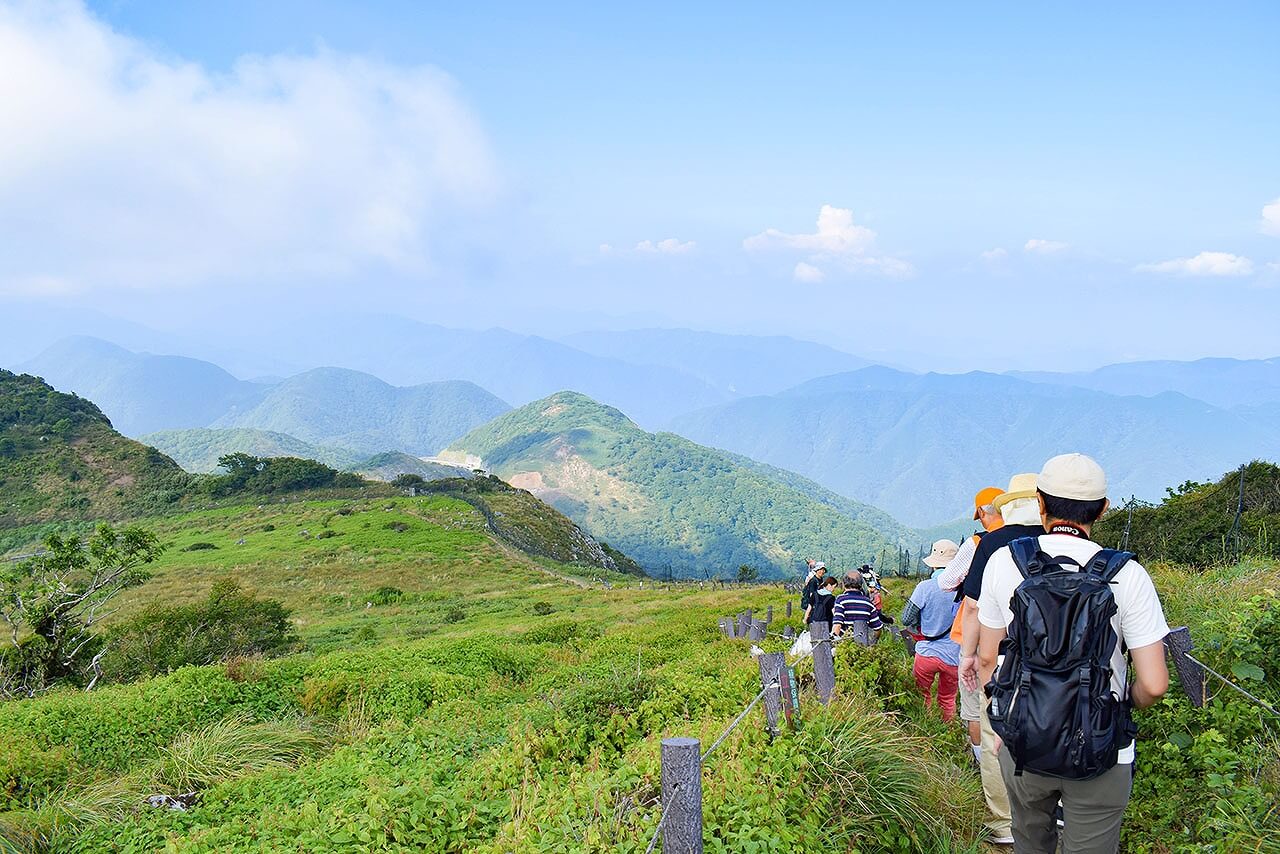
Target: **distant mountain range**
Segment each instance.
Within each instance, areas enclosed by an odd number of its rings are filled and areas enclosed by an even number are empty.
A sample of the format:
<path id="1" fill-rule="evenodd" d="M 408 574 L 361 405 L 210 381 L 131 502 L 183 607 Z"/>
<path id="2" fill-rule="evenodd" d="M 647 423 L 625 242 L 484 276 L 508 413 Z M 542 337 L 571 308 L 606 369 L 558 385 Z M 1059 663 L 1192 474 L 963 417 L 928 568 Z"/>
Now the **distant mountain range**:
<path id="1" fill-rule="evenodd" d="M 779 394 L 734 401 L 675 419 L 672 427 L 695 441 L 739 453 L 805 475 L 834 491 L 880 507 L 909 524 L 924 526 L 944 522 L 966 509 L 977 487 L 1004 484 L 1013 472 L 1036 470 L 1052 454 L 1075 449 L 1096 456 L 1110 472 L 1112 496 L 1160 496 L 1164 488 L 1190 477 L 1214 476 L 1248 459 L 1280 456 L 1280 438 L 1270 420 L 1259 414 L 1221 409 L 1177 393 L 1123 397 L 1071 386 L 1029 382 L 1010 376 L 979 373 L 914 375 L 875 366 L 811 381 Z"/>
<path id="2" fill-rule="evenodd" d="M 215 421 L 211 427 L 244 427 L 283 433 L 314 444 L 342 447 L 370 454 L 392 449 L 416 455 L 431 455 L 471 429 L 511 409 L 503 401 L 471 382 L 445 381 L 398 388 L 365 373 L 339 368 L 319 368 L 291 377 L 270 388 L 259 403 L 247 411 L 231 412 Z"/>
<path id="3" fill-rule="evenodd" d="M 208 427 L 247 428 L 279 434 L 313 445 L 352 450 L 361 458 L 389 450 L 428 456 L 471 429 L 510 409 L 501 399 L 470 382 L 454 380 L 406 387 L 396 387 L 370 375 L 342 368 L 319 368 L 270 384 L 240 380 L 212 363 L 184 357 L 134 353 L 99 339 L 76 337 L 58 343 L 22 366 L 23 371 L 41 376 L 59 389 L 101 402 L 101 408 L 119 431 L 135 437 L 166 431 Z M 332 453 L 322 451 L 319 458 L 338 460 Z M 205 469 L 207 459 L 196 466 Z"/>
<path id="4" fill-rule="evenodd" d="M 339 470 L 351 470 L 369 456 L 349 449 L 315 445 L 282 433 L 245 428 L 214 429 L 210 428 L 192 428 L 183 430 L 167 430 L 139 436 L 138 440 L 163 452 L 186 470 L 195 473 L 212 473 L 217 470 L 219 457 L 238 452 L 258 457 L 289 456 L 316 460 Z"/>
<path id="5" fill-rule="evenodd" d="M 212 363 L 181 356 L 135 353 L 100 339 L 78 336 L 58 342 L 18 367 L 19 371 L 40 376 L 56 388 L 94 401 L 110 418 L 114 427 L 126 435 L 135 436 L 166 429 L 206 426 L 221 417 L 251 408 L 264 398 L 268 386 L 241 380 Z"/>
<path id="6" fill-rule="evenodd" d="M 1109 365 L 1090 372 L 1073 373 L 1015 372 L 1010 375 L 1035 382 L 1075 386 L 1120 395 L 1153 396 L 1170 390 L 1221 407 L 1251 406 L 1280 402 L 1280 358 L 1245 360 L 1222 358 L 1207 358 L 1191 362 L 1169 361 L 1143 361 Z"/>
<path id="7" fill-rule="evenodd" d="M 894 554 L 906 531 L 883 514 L 831 495 L 827 503 L 815 497 L 825 491 L 788 472 L 784 478 L 669 433 L 646 433 L 618 410 L 572 392 L 561 392 L 499 417 L 456 442 L 441 458 L 466 466 L 482 465 L 512 484 L 527 489 L 552 504 L 596 536 L 632 555 L 651 572 L 694 578 L 733 576 L 741 564 L 749 564 L 774 577 L 793 574 L 805 556 L 820 556 L 843 568 L 878 559 L 883 552 Z"/>

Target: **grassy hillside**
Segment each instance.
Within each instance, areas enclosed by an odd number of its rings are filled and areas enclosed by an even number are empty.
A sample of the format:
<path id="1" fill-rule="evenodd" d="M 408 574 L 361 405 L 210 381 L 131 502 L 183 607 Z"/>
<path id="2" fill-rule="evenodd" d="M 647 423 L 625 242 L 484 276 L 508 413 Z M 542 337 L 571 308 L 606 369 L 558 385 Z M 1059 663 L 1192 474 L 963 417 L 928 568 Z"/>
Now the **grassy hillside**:
<path id="1" fill-rule="evenodd" d="M 973 493 L 984 484 L 1003 484 L 1016 471 L 1036 471 L 1053 454 L 1078 450 L 1096 457 L 1108 471 L 1114 494 L 1158 498 L 1166 485 L 1185 478 L 1214 476 L 1242 458 L 1280 456 L 1280 436 L 1268 419 L 1218 408 L 1171 392 L 1153 397 L 1121 397 L 1085 389 L 1028 382 L 1007 376 L 980 373 L 912 375 L 881 367 L 816 379 L 777 395 L 741 400 L 675 419 L 673 429 L 697 442 L 732 451 L 802 474 L 841 494 L 878 506 L 906 523 L 922 527 L 943 523 L 970 507 Z"/>
<path id="2" fill-rule="evenodd" d="M 314 444 L 348 448 L 368 455 L 396 449 L 416 455 L 432 455 L 473 428 L 510 409 L 506 403 L 471 382 L 449 381 L 406 387 L 394 387 L 370 375 L 338 368 L 320 368 L 294 376 L 275 386 L 258 405 L 247 411 L 221 418 L 212 426 L 253 428 L 286 434 Z"/>
<path id="3" fill-rule="evenodd" d="M 900 525 L 884 530 L 849 516 L 793 486 L 725 455 L 670 434 L 647 434 L 617 410 L 571 392 L 562 392 L 494 420 L 461 439 L 447 452 L 460 460 L 477 456 L 493 472 L 549 501 L 591 532 L 612 542 L 650 570 L 697 578 L 730 576 L 744 562 L 774 576 L 791 575 L 805 556 L 814 555 L 842 565 L 857 565 L 896 547 Z"/>
<path id="4" fill-rule="evenodd" d="M 170 459 L 154 449 L 119 435 L 95 405 L 76 396 L 57 392 L 38 378 L 0 370 L 0 529 L 63 519 L 103 518 L 114 519 L 160 511 L 175 505 L 189 490 L 192 479 Z"/>
<path id="5" fill-rule="evenodd" d="M 94 400 L 121 433 L 133 437 L 161 430 L 201 427 L 228 413 L 246 410 L 258 402 L 267 391 L 266 385 L 240 380 L 213 363 L 180 356 L 135 353 L 102 340 L 85 337 L 74 337 L 58 342 L 21 366 L 22 371 L 41 376 L 60 390 Z"/>
<path id="6" fill-rule="evenodd" d="M 288 604 L 305 648 L 280 659 L 235 659 L 125 684 L 0 703 L 0 850 L 50 852 L 378 852 L 644 851 L 660 815 L 658 753 L 664 736 L 694 735 L 707 747 L 759 689 L 758 669 L 743 643 L 720 638 L 714 621 L 722 615 L 773 605 L 780 629 L 784 594 L 777 588 L 636 587 L 634 579 L 530 557 L 496 540 L 470 502 L 439 495 L 372 502 L 316 502 L 200 512 L 153 522 L 168 547 L 151 581 L 129 593 L 113 622 L 126 623 L 150 602 L 196 602 L 217 580 L 229 578 Z M 769 740 L 756 710 L 710 758 L 702 777 L 707 850 L 797 850 L 819 837 L 838 850 L 927 854 L 981 851 L 982 799 L 958 725 L 945 725 L 922 709 L 902 646 L 887 642 L 869 651 L 846 644 L 837 650 L 837 700 L 826 709 L 815 702 L 809 661 L 799 661 L 803 728 Z M 1248 703 L 1222 690 L 1204 711 L 1191 708 L 1175 684 L 1169 699 L 1140 715 L 1139 772 L 1125 830 L 1124 852 L 1261 851 L 1280 830 L 1280 759 L 1274 732 Z M 1224 671 L 1258 654 L 1262 676 L 1251 688 L 1280 702 L 1280 671 L 1273 665 L 1280 640 L 1279 572 L 1274 564 L 1246 564 L 1193 577 L 1173 567 L 1156 567 L 1156 580 L 1172 623 L 1189 623 L 1207 661 Z M 185 813 L 146 806 L 145 796 L 198 793 Z M 911 583 L 892 579 L 887 610 L 899 610 Z"/>
<path id="7" fill-rule="evenodd" d="M 210 428 L 161 431 L 140 436 L 139 441 L 156 448 L 173 459 L 186 470 L 195 473 L 211 473 L 217 470 L 219 457 L 239 451 L 260 457 L 290 456 L 316 460 L 338 469 L 350 469 L 367 459 L 367 455 L 348 449 L 312 444 L 283 433 L 245 428 L 214 429 Z"/>

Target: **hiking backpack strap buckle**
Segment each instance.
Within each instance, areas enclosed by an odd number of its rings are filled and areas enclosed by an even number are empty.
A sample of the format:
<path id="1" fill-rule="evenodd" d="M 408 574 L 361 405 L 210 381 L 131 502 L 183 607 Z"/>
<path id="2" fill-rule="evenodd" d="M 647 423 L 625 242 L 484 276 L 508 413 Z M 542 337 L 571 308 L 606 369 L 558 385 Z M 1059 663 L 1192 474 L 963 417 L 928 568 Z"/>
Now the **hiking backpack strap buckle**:
<path id="1" fill-rule="evenodd" d="M 1024 579 L 1040 574 L 1044 568 L 1044 563 L 1042 559 L 1037 538 L 1033 537 L 1024 537 L 1014 540 L 1009 543 L 1010 552 L 1016 566 Z"/>
<path id="2" fill-rule="evenodd" d="M 1109 584 L 1123 567 L 1136 556 L 1131 552 L 1112 549 L 1102 549 L 1096 554 L 1087 567 L 1087 571 L 1097 576 L 1104 582 Z"/>

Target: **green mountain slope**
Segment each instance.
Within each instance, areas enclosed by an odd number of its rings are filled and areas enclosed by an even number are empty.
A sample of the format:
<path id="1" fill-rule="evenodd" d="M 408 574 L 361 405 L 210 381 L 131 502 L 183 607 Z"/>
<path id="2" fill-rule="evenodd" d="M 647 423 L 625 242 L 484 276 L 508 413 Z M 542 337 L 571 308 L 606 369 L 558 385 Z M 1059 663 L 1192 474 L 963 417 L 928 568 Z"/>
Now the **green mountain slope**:
<path id="1" fill-rule="evenodd" d="M 455 443 L 442 457 L 467 465 L 479 460 L 494 473 L 552 503 L 592 533 L 618 546 L 651 571 L 689 577 L 724 577 L 746 562 L 775 577 L 792 574 L 804 556 L 815 555 L 843 565 L 861 563 L 897 546 L 900 525 L 884 530 L 849 516 L 796 488 L 723 454 L 671 434 L 644 432 L 619 411 L 573 392 L 561 392 L 495 419 Z"/>
<path id="2" fill-rule="evenodd" d="M 258 405 L 246 412 L 222 417 L 212 427 L 245 427 L 287 434 L 314 444 L 349 448 L 369 455 L 393 449 L 421 456 L 435 453 L 471 429 L 510 409 L 503 401 L 471 382 L 448 381 L 405 387 L 392 386 L 368 374 L 337 368 L 320 368 L 297 375 L 277 384 Z"/>
<path id="3" fill-rule="evenodd" d="M 190 486 L 191 476 L 157 450 L 121 436 L 93 402 L 57 391 L 36 377 L 0 371 L 0 528 L 64 519 L 117 518 L 164 510 L 182 498 Z"/>
<path id="4" fill-rule="evenodd" d="M 158 449 L 173 459 L 187 471 L 199 473 L 210 473 L 217 470 L 219 457 L 236 452 L 246 453 L 259 457 L 290 456 L 316 460 L 338 469 L 350 469 L 367 459 L 367 455 L 348 449 L 312 444 L 283 433 L 247 428 L 191 428 L 193 429 L 161 431 L 141 436 L 139 440 Z"/>

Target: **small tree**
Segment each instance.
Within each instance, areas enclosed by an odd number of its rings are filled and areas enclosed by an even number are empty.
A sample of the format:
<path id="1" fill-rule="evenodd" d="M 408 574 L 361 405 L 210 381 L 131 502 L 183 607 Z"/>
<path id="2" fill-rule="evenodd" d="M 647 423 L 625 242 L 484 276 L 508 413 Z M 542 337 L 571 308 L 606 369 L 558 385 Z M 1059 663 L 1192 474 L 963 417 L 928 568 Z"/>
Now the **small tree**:
<path id="1" fill-rule="evenodd" d="M 403 473 L 398 475 L 391 481 L 391 485 L 399 490 L 419 489 L 425 486 L 427 482 L 421 475 L 414 473 Z"/>
<path id="2" fill-rule="evenodd" d="M 0 658 L 0 695 L 32 696 L 61 681 L 79 681 L 88 671 L 94 672 L 86 689 L 92 689 L 101 674 L 99 663 L 103 652 L 94 629 L 106 614 L 105 605 L 123 590 L 141 583 L 150 576 L 141 568 L 156 559 L 163 549 L 154 534 L 134 526 L 119 531 L 103 523 L 85 543 L 78 535 L 64 539 L 54 533 L 45 540 L 46 553 L 0 571 L 0 617 L 10 626 L 10 643 Z"/>
<path id="3" fill-rule="evenodd" d="M 757 580 L 759 576 L 759 570 L 755 567 L 745 564 L 743 564 L 738 567 L 737 578 L 738 582 L 752 582 Z"/>

